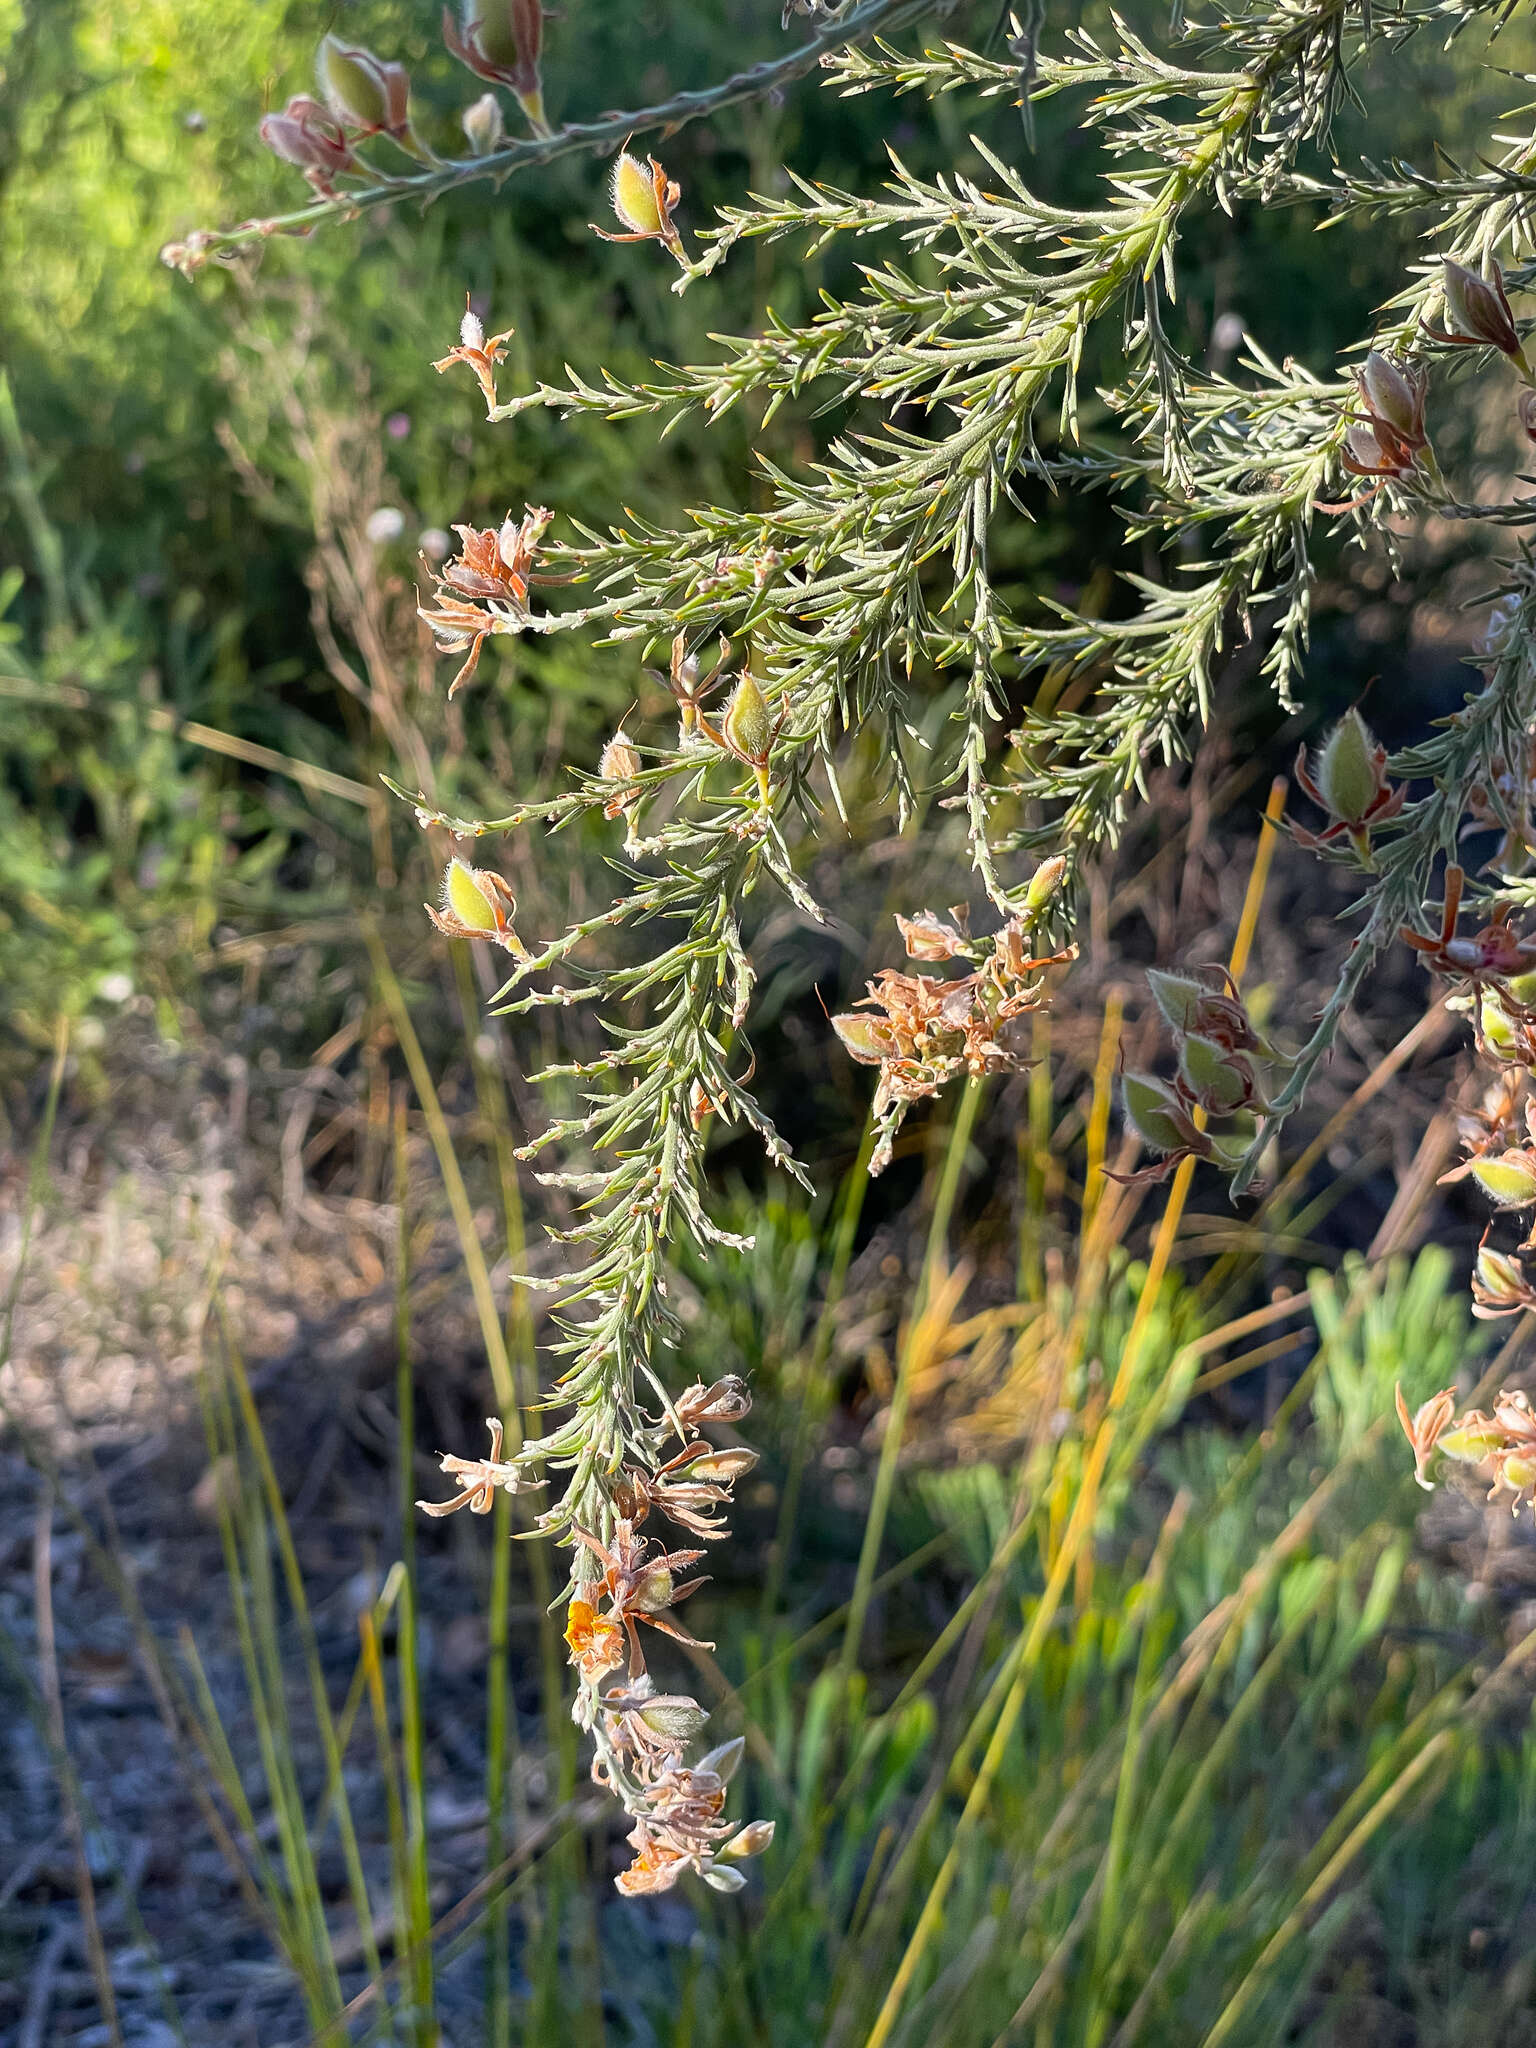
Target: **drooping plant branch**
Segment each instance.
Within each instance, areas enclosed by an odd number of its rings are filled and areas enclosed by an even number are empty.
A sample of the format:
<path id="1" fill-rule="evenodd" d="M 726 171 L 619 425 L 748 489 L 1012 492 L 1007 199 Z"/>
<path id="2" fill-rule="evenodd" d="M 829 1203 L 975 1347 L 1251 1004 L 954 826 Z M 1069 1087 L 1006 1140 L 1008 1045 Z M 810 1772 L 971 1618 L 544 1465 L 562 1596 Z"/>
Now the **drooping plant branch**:
<path id="1" fill-rule="evenodd" d="M 541 68 L 543 12 L 538 0 L 463 0 L 460 25 L 445 11 L 450 52 L 481 80 L 510 89 L 531 133 L 507 140 L 501 102 L 489 91 L 462 111 L 467 155 L 442 157 L 428 146 L 409 107 L 410 82 L 402 66 L 327 36 L 319 65 L 321 100 L 300 95 L 262 123 L 263 138 L 274 153 L 303 171 L 315 194 L 304 207 L 219 228 L 199 228 L 161 250 L 163 261 L 191 276 L 212 260 L 228 260 L 276 236 L 300 236 L 401 200 L 428 203 L 453 190 L 488 181 L 498 190 L 509 177 L 578 153 L 607 157 L 638 135 L 667 134 L 745 103 L 765 99 L 815 71 L 827 54 L 883 29 L 894 30 L 930 9 L 931 0 L 861 0 L 839 7 L 812 0 L 810 37 L 789 52 L 748 67 L 708 87 L 682 91 L 645 107 L 549 125 L 545 112 Z"/>
<path id="2" fill-rule="evenodd" d="M 565 1488 L 541 1519 L 572 1547 L 567 1634 L 598 1770 L 636 1820 L 627 1891 L 663 1889 L 689 1868 L 730 1889 L 766 1831 L 731 1835 L 722 1811 L 735 1745 L 683 1762 L 704 1714 L 688 1696 L 655 1691 L 645 1631 L 692 1641 L 675 1616 L 701 1549 L 667 1550 L 644 1532 L 654 1514 L 709 1542 L 752 1452 L 702 1434 L 746 1415 L 749 1392 L 734 1379 L 671 1394 L 659 1358 L 674 1338 L 666 1275 L 679 1243 L 727 1258 L 740 1248 L 709 1216 L 704 1146 L 716 1119 L 750 1126 L 779 1168 L 800 1171 L 750 1090 L 748 898 L 759 889 L 823 916 L 795 869 L 790 830 L 840 813 L 839 769 L 857 733 L 884 735 L 893 811 L 905 820 L 919 776 L 963 813 L 990 932 L 919 909 L 901 923 L 907 956 L 945 972 L 884 971 L 836 1031 L 853 1056 L 877 1066 L 882 1157 L 906 1108 L 957 1078 L 1021 1065 L 1019 1029 L 1069 959 L 1074 877 L 1143 799 L 1149 763 L 1187 753 L 1208 720 L 1228 657 L 1250 645 L 1282 705 L 1302 701 L 1316 558 L 1338 533 L 1362 539 L 1427 512 L 1517 526 L 1526 506 L 1464 503 L 1439 468 L 1432 437 L 1440 358 L 1464 350 L 1532 416 L 1527 361 L 1499 266 L 1524 285 L 1536 134 L 1520 135 L 1477 177 L 1305 171 L 1301 152 L 1325 140 L 1361 53 L 1501 13 L 1491 0 L 1426 0 L 1372 13 L 1352 0 L 1251 0 L 1157 53 L 1122 26 L 1111 43 L 1076 29 L 1064 59 L 1039 48 L 1037 17 L 1013 24 L 1008 63 L 952 45 L 914 55 L 854 43 L 914 11 L 869 0 L 828 22 L 775 75 L 820 62 L 838 91 L 1080 98 L 1107 157 L 1101 204 L 1075 208 L 1039 198 L 1018 168 L 978 142 L 988 181 L 894 170 L 879 198 L 809 185 L 726 209 L 690 256 L 673 217 L 681 195 L 662 164 L 621 153 L 612 187 L 620 240 L 658 243 L 695 290 L 746 240 L 850 241 L 862 282 L 809 319 L 725 340 L 714 358 L 629 382 L 608 369 L 501 397 L 497 346 L 472 313 L 438 368 L 472 373 L 493 427 L 533 407 L 606 420 L 716 418 L 750 397 L 764 417 L 813 395 L 847 419 L 815 466 L 761 462 L 750 499 L 592 529 L 536 507 L 497 530 L 466 527 L 423 613 L 464 687 L 496 637 L 569 630 L 640 645 L 677 704 L 676 727 L 619 731 L 574 789 L 489 820 L 454 816 L 404 788 L 420 819 L 473 842 L 534 825 L 550 836 L 593 818 L 612 831 L 622 891 L 611 905 L 537 945 L 518 934 L 502 877 L 457 859 L 447 871 L 441 929 L 503 946 L 515 963 L 498 999 L 504 1012 L 595 1005 L 607 1043 L 596 1057 L 546 1073 L 564 1111 L 524 1153 L 579 1152 L 557 1177 L 582 1200 L 558 1321 L 562 1418 L 513 1458 L 447 1462 L 464 1496 L 557 1473 Z M 1347 720 L 1304 774 L 1326 822 L 1298 834 L 1362 875 L 1357 934 L 1321 1022 L 1298 1053 L 1259 1037 L 1236 989 L 1197 974 L 1164 981 L 1158 999 L 1177 1046 L 1175 1078 L 1129 1077 L 1126 1111 L 1153 1153 L 1215 1160 L 1243 1187 L 1306 1087 L 1376 958 L 1420 917 L 1469 823 L 1498 829 L 1509 865 L 1527 857 L 1536 712 L 1536 571 L 1523 555 L 1506 566 L 1506 611 L 1480 687 L 1432 739 L 1387 763 L 1359 718 Z M 1334 374 L 1274 360 L 1254 336 L 1234 375 L 1197 369 L 1173 341 L 1181 232 L 1197 214 L 1325 196 L 1341 236 L 1378 208 L 1425 215 L 1425 264 Z M 301 225 L 625 136 L 682 104 L 360 184 L 355 128 L 400 141 L 396 84 L 364 66 L 352 102 L 294 114 L 280 138 L 320 190 Z M 1134 543 L 1172 566 L 1130 578 L 1137 604 L 1113 619 L 1020 598 L 996 572 L 998 534 L 1070 488 L 1110 494 Z M 1461 941 L 1453 917 L 1420 950 L 1526 1028 L 1502 923 Z M 533 119 L 528 6 L 511 0 L 505 80 Z M 1109 426 L 1090 438 L 1078 399 L 1086 361 L 1118 360 L 1102 398 Z M 934 688 L 952 689 L 952 730 L 925 758 L 913 738 Z"/>

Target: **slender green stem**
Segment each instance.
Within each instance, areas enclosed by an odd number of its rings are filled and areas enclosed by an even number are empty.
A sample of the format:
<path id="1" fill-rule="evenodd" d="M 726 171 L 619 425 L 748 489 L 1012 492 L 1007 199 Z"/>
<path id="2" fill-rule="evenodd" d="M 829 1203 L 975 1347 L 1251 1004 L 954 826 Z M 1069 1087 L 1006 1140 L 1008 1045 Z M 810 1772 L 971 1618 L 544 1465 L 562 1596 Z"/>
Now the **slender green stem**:
<path id="1" fill-rule="evenodd" d="M 845 1685 L 858 1664 L 868 1606 L 896 1475 L 911 1388 L 911 1373 L 916 1354 L 916 1333 L 927 1304 L 937 1263 L 946 1240 L 965 1158 L 984 1086 L 983 1077 L 972 1076 L 965 1085 L 950 1134 L 930 1222 L 925 1255 L 905 1337 L 899 1355 L 894 1386 L 851 1599 L 840 1664 Z"/>
<path id="2" fill-rule="evenodd" d="M 774 1543 L 769 1557 L 760 1609 L 760 1625 L 765 1632 L 777 1612 L 792 1556 L 812 1425 L 825 1410 L 827 1390 L 822 1378 L 831 1349 L 862 1210 L 870 1182 L 870 1165 L 878 1135 L 872 1107 L 866 1121 L 857 1156 L 845 1179 L 838 1206 L 826 1292 L 803 1370 L 799 1401 Z"/>

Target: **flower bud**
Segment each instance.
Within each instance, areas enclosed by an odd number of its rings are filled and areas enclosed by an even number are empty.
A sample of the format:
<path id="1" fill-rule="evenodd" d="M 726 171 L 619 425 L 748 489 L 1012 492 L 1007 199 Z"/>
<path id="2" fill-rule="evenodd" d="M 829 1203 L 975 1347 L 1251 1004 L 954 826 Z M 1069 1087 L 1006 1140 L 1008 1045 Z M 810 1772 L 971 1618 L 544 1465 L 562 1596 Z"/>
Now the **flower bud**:
<path id="1" fill-rule="evenodd" d="M 717 1863 L 709 1863 L 699 1867 L 705 1883 L 718 1891 L 728 1894 L 738 1892 L 745 1887 L 746 1880 L 743 1872 L 731 1867 L 722 1867 Z"/>
<path id="2" fill-rule="evenodd" d="M 759 1820 L 746 1825 L 717 1852 L 720 1858 L 734 1861 L 747 1859 L 763 1853 L 772 1843 L 775 1832 L 775 1822 Z"/>
<path id="3" fill-rule="evenodd" d="M 1039 914 L 1058 892 L 1067 873 L 1068 863 L 1065 856 L 1058 854 L 1043 861 L 1031 878 L 1025 896 L 1025 912 Z"/>
<path id="4" fill-rule="evenodd" d="M 710 1750 L 694 1768 L 697 1773 L 710 1772 L 723 1784 L 730 1783 L 744 1755 L 745 1737 L 737 1737 Z"/>
<path id="5" fill-rule="evenodd" d="M 327 106 L 338 119 L 367 133 L 384 132 L 398 137 L 409 128 L 409 76 L 401 63 L 384 61 L 364 46 L 346 44 L 333 34 L 326 34 L 320 44 L 317 59 L 318 83 Z"/>
<path id="6" fill-rule="evenodd" d="M 1154 1152 L 1165 1153 L 1184 1149 L 1199 1136 L 1185 1108 L 1173 1090 L 1164 1083 L 1150 1076 L 1128 1073 L 1122 1079 L 1122 1096 L 1126 1117 L 1144 1144 Z"/>
<path id="7" fill-rule="evenodd" d="M 1519 356 L 1521 348 L 1498 265 L 1493 263 L 1491 280 L 1447 258 L 1443 270 L 1443 290 L 1447 316 L 1452 325 L 1451 339 L 1486 343 L 1511 356 Z"/>
<path id="8" fill-rule="evenodd" d="M 755 766 L 765 761 L 772 736 L 768 705 L 755 678 L 748 672 L 743 674 L 734 691 L 723 720 L 724 735 L 734 751 Z"/>
<path id="9" fill-rule="evenodd" d="M 479 157 L 490 155 L 500 147 L 504 137 L 504 119 L 501 105 L 493 93 L 487 92 L 461 112 L 461 122 L 472 156 Z"/>
<path id="10" fill-rule="evenodd" d="M 1214 1040 L 1195 1034 L 1185 1037 L 1180 1049 L 1179 1072 L 1191 1095 L 1211 1116 L 1223 1117 L 1253 1098 L 1253 1073 L 1247 1062 L 1232 1056 Z"/>
<path id="11" fill-rule="evenodd" d="M 1334 817 L 1352 825 L 1360 822 L 1380 794 L 1381 786 L 1376 741 L 1357 711 L 1351 710 L 1335 727 L 1325 743 L 1315 776 L 1326 807 Z"/>
<path id="12" fill-rule="evenodd" d="M 1380 351 L 1371 350 L 1359 375 L 1362 393 L 1372 415 L 1392 429 L 1407 443 L 1416 445 L 1423 441 L 1424 392 L 1422 378 L 1407 372 Z"/>
<path id="13" fill-rule="evenodd" d="M 1524 1492 L 1536 1487 L 1536 1453 L 1524 1449 L 1505 1454 L 1499 1461 L 1497 1470 L 1500 1482 L 1517 1492 Z"/>
<path id="14" fill-rule="evenodd" d="M 610 200 L 615 212 L 631 232 L 647 236 L 662 236 L 665 223 L 655 194 L 652 172 L 627 152 L 622 151 L 613 168 L 610 190 Z"/>
<path id="15" fill-rule="evenodd" d="M 709 1717 L 706 1711 L 693 1700 L 685 1696 L 657 1695 L 636 1710 L 641 1721 L 653 1734 L 680 1745 L 690 1740 L 702 1729 Z"/>
<path id="16" fill-rule="evenodd" d="M 831 1022 L 835 1032 L 851 1056 L 862 1064 L 878 1064 L 897 1055 L 898 1047 L 894 1032 L 889 1024 L 867 1013 L 855 1012 L 832 1016 Z"/>
<path id="17" fill-rule="evenodd" d="M 1478 1157 L 1471 1160 L 1471 1173 L 1486 1194 L 1501 1208 L 1521 1209 L 1536 1204 L 1536 1158 L 1529 1151 L 1513 1149 L 1495 1157 Z"/>

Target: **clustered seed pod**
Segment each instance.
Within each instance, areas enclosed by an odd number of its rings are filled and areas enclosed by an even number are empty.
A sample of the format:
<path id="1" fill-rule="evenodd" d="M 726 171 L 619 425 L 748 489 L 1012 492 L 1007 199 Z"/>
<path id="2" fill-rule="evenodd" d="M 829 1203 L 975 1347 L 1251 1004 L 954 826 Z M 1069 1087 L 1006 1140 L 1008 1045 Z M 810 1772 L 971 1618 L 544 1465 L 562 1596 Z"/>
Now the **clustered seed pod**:
<path id="1" fill-rule="evenodd" d="M 705 1421 L 735 1422 L 751 1409 L 744 1381 L 731 1374 L 709 1386 L 695 1384 L 680 1397 L 652 1438 L 661 1445 L 671 1433 L 681 1446 L 648 1470 L 626 1465 L 611 1488 L 614 1530 L 606 1542 L 578 1526 L 572 1530 L 587 1567 L 568 1603 L 566 1641 L 581 1682 L 573 1714 L 598 1739 L 592 1774 L 597 1783 L 620 1793 L 636 1824 L 629 1838 L 635 1857 L 615 1882 L 627 1896 L 666 1891 L 690 1870 L 723 1892 L 739 1889 L 744 1880 L 736 1864 L 768 1848 L 773 1824 L 759 1821 L 739 1827 L 724 1817 L 726 1788 L 744 1753 L 741 1738 L 720 1744 L 691 1765 L 683 1757 L 710 1717 L 694 1698 L 658 1692 L 646 1666 L 641 1629 L 651 1629 L 689 1647 L 704 1648 L 676 1619 L 675 1609 L 706 1582 L 680 1576 L 705 1555 L 701 1549 L 663 1551 L 641 1531 L 652 1508 L 707 1540 L 726 1532 L 722 1515 L 736 1481 L 754 1469 L 758 1455 L 746 1445 L 713 1446 L 699 1435 Z"/>
<path id="2" fill-rule="evenodd" d="M 1414 1454 L 1416 1482 L 1429 1491 L 1433 1484 L 1426 1476 L 1429 1460 L 1436 1451 L 1458 1462 L 1476 1467 L 1490 1480 L 1489 1500 L 1508 1492 L 1514 1514 L 1527 1502 L 1536 1507 L 1536 1412 L 1522 1391 L 1500 1391 L 1491 1414 L 1474 1409 L 1455 1419 L 1455 1388 L 1440 1389 L 1411 1414 L 1399 1386 L 1396 1391 L 1396 1411 Z"/>
<path id="3" fill-rule="evenodd" d="M 1127 1122 L 1156 1161 L 1134 1173 L 1110 1176 L 1129 1182 L 1159 1181 L 1185 1158 L 1205 1160 L 1234 1170 L 1251 1148 L 1270 1109 L 1269 1094 L 1272 1079 L 1287 1072 L 1292 1064 L 1257 1032 L 1232 978 L 1220 968 L 1200 968 L 1187 975 L 1152 969 L 1148 977 L 1153 999 L 1172 1036 L 1177 1069 L 1171 1084 L 1151 1075 L 1128 1072 L 1122 1078 L 1122 1101 Z M 1207 1128 L 1213 1118 L 1221 1128 Z"/>
<path id="4" fill-rule="evenodd" d="M 507 517 L 500 529 L 477 529 L 459 524 L 454 530 L 460 537 L 460 552 L 442 565 L 427 563 L 437 588 L 431 602 L 418 608 L 418 615 L 431 629 L 440 652 L 465 653 L 466 657 L 447 691 L 450 699 L 474 677 L 485 640 L 497 634 L 518 634 L 530 624 L 529 589 L 538 548 L 552 516 L 546 508 L 530 507 L 518 523 Z M 497 345 L 491 342 L 484 348 L 463 346 L 452 353 L 455 358 L 486 353 Z M 475 316 L 466 314 L 466 327 Z"/>
<path id="5" fill-rule="evenodd" d="M 929 911 L 897 919 L 910 958 L 929 960 L 963 959 L 972 971 L 951 979 L 883 969 L 871 982 L 859 1008 L 830 1019 L 840 1041 L 853 1059 L 881 1070 L 873 1108 L 879 1136 L 869 1169 L 874 1176 L 890 1161 L 895 1133 L 910 1103 L 930 1097 L 956 1076 L 1017 1071 L 1029 1065 L 1022 1020 L 1045 1005 L 1047 972 L 1076 958 L 1075 944 L 1047 953 L 1035 952 L 1028 911 L 988 938 L 969 938 L 967 914 L 952 909 L 948 924 Z M 1051 876 L 1035 915 L 1062 884 L 1065 864 L 1044 863 Z"/>

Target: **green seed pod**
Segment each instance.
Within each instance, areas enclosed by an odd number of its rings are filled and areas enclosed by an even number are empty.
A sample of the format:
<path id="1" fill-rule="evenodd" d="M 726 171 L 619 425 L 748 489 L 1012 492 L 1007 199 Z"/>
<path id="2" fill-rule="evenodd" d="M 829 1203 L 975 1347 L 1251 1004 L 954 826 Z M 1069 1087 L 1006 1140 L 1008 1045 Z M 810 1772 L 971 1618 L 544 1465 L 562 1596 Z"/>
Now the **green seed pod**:
<path id="1" fill-rule="evenodd" d="M 522 57 L 513 18 L 513 9 L 508 0 L 464 0 L 462 11 L 463 27 L 473 38 L 478 50 L 492 65 L 509 69 L 518 65 Z"/>
<path id="2" fill-rule="evenodd" d="M 665 230 L 654 187 L 652 172 L 637 159 L 623 151 L 613 167 L 610 198 L 615 212 L 631 232 L 649 236 L 661 236 Z"/>
<path id="3" fill-rule="evenodd" d="M 339 120 L 369 132 L 403 133 L 408 125 L 409 77 L 402 64 L 384 61 L 364 46 L 347 44 L 331 33 L 322 38 L 317 55 L 318 84 L 326 104 Z"/>
<path id="4" fill-rule="evenodd" d="M 1524 1301 L 1527 1291 L 1524 1273 L 1519 1262 L 1514 1258 L 1485 1245 L 1479 1251 L 1475 1266 L 1475 1280 L 1491 1301 L 1514 1306 Z"/>
<path id="5" fill-rule="evenodd" d="M 1397 364 L 1381 352 L 1373 350 L 1367 357 L 1359 377 L 1365 397 L 1373 413 L 1410 442 L 1420 438 L 1423 431 L 1423 397 L 1421 387 Z"/>
<path id="6" fill-rule="evenodd" d="M 1478 1463 L 1503 1446 L 1506 1440 L 1503 1432 L 1485 1418 L 1474 1418 L 1447 1431 L 1439 1437 L 1436 1446 L 1443 1453 L 1462 1462 Z"/>
<path id="7" fill-rule="evenodd" d="M 639 1718 L 651 1732 L 667 1740 L 682 1744 L 692 1739 L 704 1726 L 710 1716 L 695 1701 L 684 1696 L 657 1695 L 638 1709 Z"/>
<path id="8" fill-rule="evenodd" d="M 1025 903 L 1026 913 L 1039 914 L 1059 891 L 1068 869 L 1067 857 L 1058 854 L 1049 858 L 1042 863 L 1031 878 L 1026 892 Z"/>
<path id="9" fill-rule="evenodd" d="M 1536 1486 L 1536 1452 L 1523 1450 L 1509 1454 L 1500 1461 L 1498 1475 L 1501 1482 L 1518 1492 L 1523 1492 Z"/>
<path id="10" fill-rule="evenodd" d="M 499 923 L 495 908 L 480 884 L 477 871 L 456 857 L 448 864 L 444 879 L 444 896 L 447 907 L 465 926 L 491 935 L 498 931 Z"/>
<path id="11" fill-rule="evenodd" d="M 775 1822 L 760 1820 L 747 1824 L 717 1852 L 722 1859 L 741 1860 L 761 1854 L 771 1845 L 775 1831 Z"/>
<path id="12" fill-rule="evenodd" d="M 1493 283 L 1455 261 L 1445 260 L 1443 270 L 1443 292 L 1448 317 L 1456 338 L 1480 341 L 1512 357 L 1520 352 L 1520 344 L 1497 266 Z"/>
<path id="13" fill-rule="evenodd" d="M 755 678 L 748 672 L 741 677 L 728 705 L 723 722 L 724 736 L 739 755 L 754 765 L 762 763 L 766 758 L 771 739 L 772 729 L 767 702 Z"/>
<path id="14" fill-rule="evenodd" d="M 1358 825 L 1380 793 L 1381 786 L 1376 757 L 1377 743 L 1357 711 L 1351 710 L 1336 726 L 1326 742 L 1317 769 L 1317 783 L 1329 811 L 1336 819 Z"/>
<path id="15" fill-rule="evenodd" d="M 1254 1092 L 1252 1071 L 1247 1062 L 1230 1054 L 1215 1041 L 1197 1034 L 1189 1034 L 1181 1045 L 1179 1063 L 1180 1073 L 1194 1099 L 1212 1116 L 1224 1117 L 1251 1100 Z"/>
<path id="16" fill-rule="evenodd" d="M 759 1462 L 759 1453 L 745 1446 L 716 1449 L 706 1445 L 700 1447 L 698 1454 L 683 1464 L 671 1468 L 667 1478 L 729 1484 L 751 1472 Z"/>
<path id="17" fill-rule="evenodd" d="M 1147 972 L 1148 985 L 1159 1010 L 1171 1029 L 1179 1034 L 1197 1030 L 1200 1009 L 1210 992 L 1202 983 L 1191 978 L 1154 969 Z"/>
<path id="18" fill-rule="evenodd" d="M 1494 1203 L 1501 1208 L 1520 1209 L 1536 1205 L 1536 1158 L 1526 1151 L 1510 1150 L 1498 1156 L 1474 1158 L 1471 1164 L 1472 1175 Z"/>
<path id="19" fill-rule="evenodd" d="M 1495 995 L 1485 992 L 1479 998 L 1479 1023 L 1482 1036 L 1497 1053 L 1506 1056 L 1513 1054 L 1517 1046 L 1516 1026 Z"/>
<path id="20" fill-rule="evenodd" d="M 867 1013 L 853 1012 L 834 1016 L 831 1020 L 834 1029 L 845 1048 L 854 1059 L 864 1064 L 877 1064 L 897 1054 L 897 1042 L 889 1024 Z"/>
<path id="21" fill-rule="evenodd" d="M 1184 1149 L 1199 1136 L 1186 1110 L 1173 1090 L 1161 1081 L 1149 1076 L 1127 1073 L 1122 1079 L 1122 1095 L 1126 1117 L 1144 1144 L 1154 1152 L 1165 1153 Z"/>

